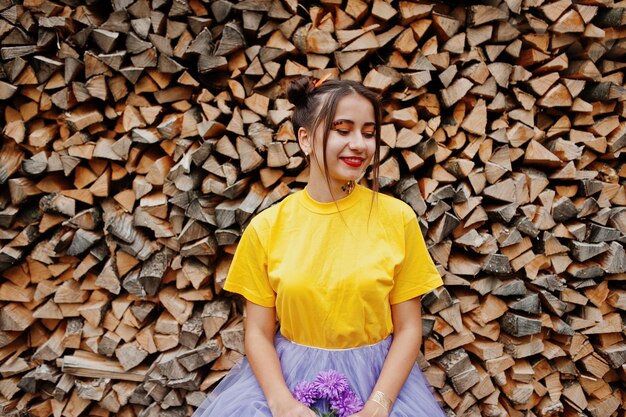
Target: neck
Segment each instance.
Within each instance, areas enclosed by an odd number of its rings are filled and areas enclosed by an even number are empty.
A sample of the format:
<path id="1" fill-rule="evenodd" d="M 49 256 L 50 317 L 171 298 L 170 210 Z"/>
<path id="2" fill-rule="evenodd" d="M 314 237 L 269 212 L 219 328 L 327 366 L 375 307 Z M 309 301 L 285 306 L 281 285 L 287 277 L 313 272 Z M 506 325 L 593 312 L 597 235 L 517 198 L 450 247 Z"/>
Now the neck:
<path id="1" fill-rule="evenodd" d="M 311 198 L 312 198 L 316 201 L 323 203 L 332 202 L 345 197 L 349 194 L 354 191 L 346 187 L 342 188 L 345 184 L 336 184 L 331 181 L 330 183 L 331 189 L 324 179 L 323 183 L 316 181 L 310 181 L 306 188 Z"/>

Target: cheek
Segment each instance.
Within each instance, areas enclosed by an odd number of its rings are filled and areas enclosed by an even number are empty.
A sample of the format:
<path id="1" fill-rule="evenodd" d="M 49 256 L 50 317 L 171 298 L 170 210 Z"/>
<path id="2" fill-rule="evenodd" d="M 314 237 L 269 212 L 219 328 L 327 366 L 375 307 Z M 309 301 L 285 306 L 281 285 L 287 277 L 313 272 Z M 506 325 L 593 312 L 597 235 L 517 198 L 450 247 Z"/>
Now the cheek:
<path id="1" fill-rule="evenodd" d="M 326 148 L 328 154 L 330 154 L 335 153 L 339 151 L 344 147 L 346 142 L 340 138 L 334 137 L 331 133 L 331 136 L 329 136 Z"/>

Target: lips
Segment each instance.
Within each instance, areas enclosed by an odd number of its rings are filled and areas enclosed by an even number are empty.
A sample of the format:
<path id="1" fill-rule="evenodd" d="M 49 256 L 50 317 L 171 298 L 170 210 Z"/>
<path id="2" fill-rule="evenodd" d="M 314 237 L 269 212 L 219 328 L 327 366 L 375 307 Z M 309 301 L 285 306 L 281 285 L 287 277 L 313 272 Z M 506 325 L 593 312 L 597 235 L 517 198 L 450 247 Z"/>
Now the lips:
<path id="1" fill-rule="evenodd" d="M 360 167 L 362 164 L 364 160 L 363 158 L 355 157 L 343 157 L 341 158 L 340 158 L 343 162 L 352 167 Z"/>

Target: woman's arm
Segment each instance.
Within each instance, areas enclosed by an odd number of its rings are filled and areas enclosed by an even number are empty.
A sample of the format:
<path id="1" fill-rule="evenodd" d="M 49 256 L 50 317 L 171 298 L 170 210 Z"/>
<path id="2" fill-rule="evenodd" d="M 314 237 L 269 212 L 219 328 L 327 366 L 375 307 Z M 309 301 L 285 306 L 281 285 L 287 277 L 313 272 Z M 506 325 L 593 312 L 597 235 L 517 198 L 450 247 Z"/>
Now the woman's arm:
<path id="1" fill-rule="evenodd" d="M 415 363 L 420 349 L 422 336 L 421 309 L 420 297 L 417 297 L 407 301 L 392 305 L 391 309 L 394 332 L 393 340 L 373 392 L 380 391 L 394 402 Z M 352 416 L 357 417 L 386 417 L 390 414 L 378 403 L 368 400 L 363 410 Z"/>
<path id="2" fill-rule="evenodd" d="M 246 355 L 253 371 L 264 393 L 273 417 L 315 417 L 315 413 L 294 399 L 285 382 L 278 357 L 274 345 L 274 335 L 276 331 L 276 313 L 274 308 L 264 307 L 246 300 L 245 336 L 244 338 Z"/>

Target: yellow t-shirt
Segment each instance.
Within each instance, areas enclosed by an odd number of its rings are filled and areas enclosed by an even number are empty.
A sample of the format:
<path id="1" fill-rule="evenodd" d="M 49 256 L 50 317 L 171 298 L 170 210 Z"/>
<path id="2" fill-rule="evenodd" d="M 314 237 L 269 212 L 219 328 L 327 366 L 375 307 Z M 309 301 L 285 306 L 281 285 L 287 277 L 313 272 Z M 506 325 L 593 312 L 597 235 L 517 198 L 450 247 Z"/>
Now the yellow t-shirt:
<path id="1" fill-rule="evenodd" d="M 283 336 L 295 342 L 310 346 L 339 349 L 368 345 L 382 340 L 392 332 L 391 305 L 417 297 L 443 284 L 442 280 L 428 252 L 414 211 L 405 202 L 380 193 L 372 205 L 373 191 L 358 185 L 351 194 L 335 202 L 321 203 L 313 200 L 306 190 L 298 191 L 254 217 L 244 232 L 239 243 L 224 286 L 225 290 L 241 294 L 250 301 L 265 307 L 275 307 Z"/>

